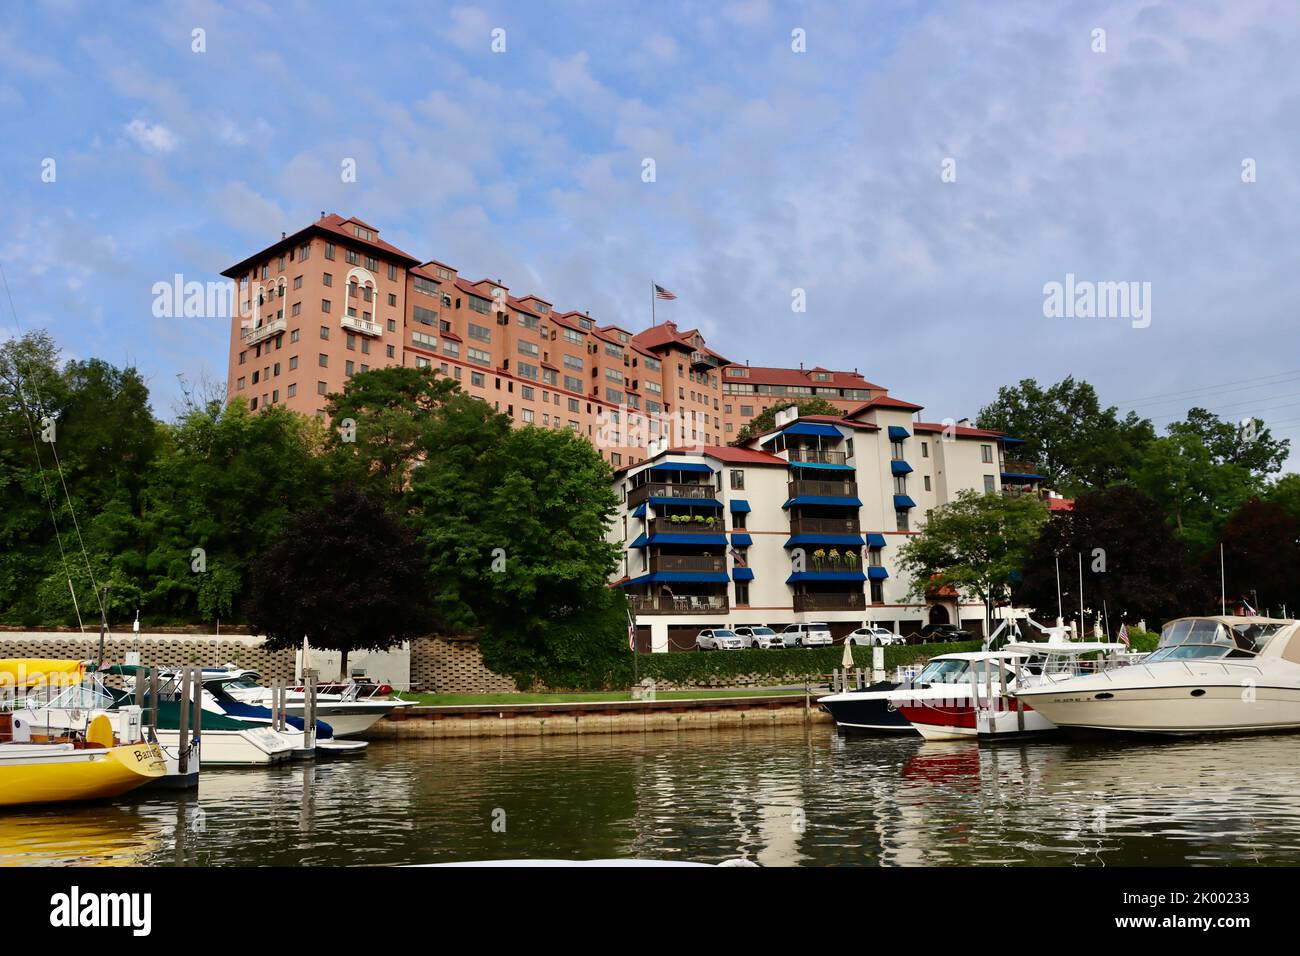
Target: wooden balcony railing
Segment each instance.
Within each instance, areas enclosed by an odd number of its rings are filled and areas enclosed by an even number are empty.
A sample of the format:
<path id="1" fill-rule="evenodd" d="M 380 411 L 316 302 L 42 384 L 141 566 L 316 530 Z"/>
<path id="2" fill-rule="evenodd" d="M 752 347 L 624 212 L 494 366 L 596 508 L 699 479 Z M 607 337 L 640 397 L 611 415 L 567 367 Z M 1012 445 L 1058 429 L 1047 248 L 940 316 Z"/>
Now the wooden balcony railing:
<path id="1" fill-rule="evenodd" d="M 790 519 L 790 529 L 792 534 L 861 534 L 860 520 L 854 517 L 846 518 L 827 518 L 795 516 Z"/>
<path id="2" fill-rule="evenodd" d="M 821 464 L 833 464 L 842 465 L 846 463 L 846 456 L 845 452 L 819 450 L 819 449 L 795 447 L 789 450 L 789 461 L 794 462 L 799 462 Z"/>
<path id="3" fill-rule="evenodd" d="M 729 613 L 729 603 L 726 596 L 714 595 L 629 595 L 628 600 L 633 614 L 708 614 L 717 615 Z"/>
<path id="4" fill-rule="evenodd" d="M 1042 465 L 1038 462 L 1022 460 L 1003 460 L 1001 468 L 1003 472 L 1019 474 L 1041 474 Z"/>
<path id="5" fill-rule="evenodd" d="M 720 555 L 716 556 L 694 555 L 654 555 L 650 557 L 649 571 L 708 572 L 726 572 L 725 558 Z"/>
<path id="6" fill-rule="evenodd" d="M 669 497 L 696 500 L 709 500 L 717 497 L 717 489 L 711 484 L 674 484 L 651 482 L 630 490 L 627 497 L 628 506 L 634 507 L 652 497 Z"/>
<path id="7" fill-rule="evenodd" d="M 860 590 L 853 591 L 807 594 L 795 594 L 793 598 L 793 611 L 798 612 L 807 612 L 857 610 L 865 609 L 866 605 L 865 594 Z"/>
<path id="8" fill-rule="evenodd" d="M 853 497 L 857 495 L 857 481 L 796 480 L 788 483 L 789 497 L 808 496 L 822 496 Z"/>
<path id="9" fill-rule="evenodd" d="M 670 533 L 675 534 L 711 534 L 715 535 L 725 533 L 725 523 L 720 519 L 716 519 L 712 525 L 705 522 L 697 522 L 693 520 L 689 522 L 673 522 L 668 518 L 654 518 L 650 523 L 650 535 Z"/>

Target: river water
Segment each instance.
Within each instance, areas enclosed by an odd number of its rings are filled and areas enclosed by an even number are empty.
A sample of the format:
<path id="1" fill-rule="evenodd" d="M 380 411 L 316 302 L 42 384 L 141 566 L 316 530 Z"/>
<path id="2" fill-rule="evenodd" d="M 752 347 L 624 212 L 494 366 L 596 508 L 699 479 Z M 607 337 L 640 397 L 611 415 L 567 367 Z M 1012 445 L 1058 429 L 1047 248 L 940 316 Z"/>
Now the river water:
<path id="1" fill-rule="evenodd" d="M 634 857 L 715 862 L 742 857 L 763 865 L 885 865 L 1004 864 L 1077 865 L 1291 864 L 1300 860 L 1300 737 L 1282 736 L 1203 740 L 1057 739 L 1018 744 L 926 743 L 918 737 L 845 738 L 825 724 L 719 731 L 471 740 L 374 741 L 365 757 L 264 769 L 205 770 L 197 796 L 151 795 L 111 804 L 0 814 L 0 864 L 373 865 L 520 858 L 584 859 Z"/>

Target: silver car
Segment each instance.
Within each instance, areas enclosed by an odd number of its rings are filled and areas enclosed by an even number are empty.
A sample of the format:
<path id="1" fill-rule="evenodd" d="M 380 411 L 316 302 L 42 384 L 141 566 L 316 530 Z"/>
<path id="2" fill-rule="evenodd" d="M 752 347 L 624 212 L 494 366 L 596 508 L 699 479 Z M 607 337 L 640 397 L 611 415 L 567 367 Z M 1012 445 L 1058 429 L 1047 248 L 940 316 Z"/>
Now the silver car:
<path id="1" fill-rule="evenodd" d="M 728 629 L 704 629 L 697 636 L 696 642 L 699 650 L 722 650 L 743 649 L 746 645 L 745 641 L 733 631 Z"/>
<path id="2" fill-rule="evenodd" d="M 897 644 L 906 644 L 906 638 L 878 625 L 867 625 L 852 632 L 844 638 L 846 643 L 862 646 L 887 646 Z"/>

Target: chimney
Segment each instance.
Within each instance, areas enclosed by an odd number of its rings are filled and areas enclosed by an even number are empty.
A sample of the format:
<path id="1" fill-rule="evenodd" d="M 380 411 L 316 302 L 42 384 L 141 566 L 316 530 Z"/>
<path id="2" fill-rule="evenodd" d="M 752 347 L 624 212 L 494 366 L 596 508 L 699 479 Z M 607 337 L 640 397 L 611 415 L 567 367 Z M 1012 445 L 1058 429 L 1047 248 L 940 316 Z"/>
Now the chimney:
<path id="1" fill-rule="evenodd" d="M 287 237 L 287 233 L 283 231 L 282 230 L 281 238 L 284 239 Z"/>
<path id="2" fill-rule="evenodd" d="M 320 215 L 320 219 L 324 220 L 323 219 L 327 216 L 324 210 L 321 210 Z"/>

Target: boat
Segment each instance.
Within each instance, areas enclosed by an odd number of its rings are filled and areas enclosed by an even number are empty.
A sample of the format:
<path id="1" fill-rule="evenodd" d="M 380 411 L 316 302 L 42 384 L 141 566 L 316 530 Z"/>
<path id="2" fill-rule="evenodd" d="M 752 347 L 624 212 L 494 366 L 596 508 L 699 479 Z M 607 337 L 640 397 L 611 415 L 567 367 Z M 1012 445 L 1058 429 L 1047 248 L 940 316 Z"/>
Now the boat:
<path id="1" fill-rule="evenodd" d="M 972 668 L 981 655 L 978 651 L 940 655 L 931 659 L 912 681 L 875 683 L 862 690 L 832 694 L 818 699 L 819 706 L 833 717 L 839 730 L 849 733 L 912 733 L 912 724 L 897 707 L 892 696 L 899 692 L 912 695 L 907 699 L 930 696 L 942 699 L 961 699 L 970 693 Z"/>
<path id="2" fill-rule="evenodd" d="M 106 715 L 86 713 L 77 728 L 50 728 L 32 724 L 25 710 L 11 708 L 0 712 L 0 806 L 10 807 L 113 799 L 165 776 L 164 758 L 157 744 L 143 739 L 140 710 L 133 708 L 124 714 L 118 731 Z M 80 661 L 32 659 L 8 659 L 0 662 L 0 676 L 7 690 L 15 687 L 30 691 L 84 672 Z"/>
<path id="3" fill-rule="evenodd" d="M 345 738 L 362 734 L 381 719 L 397 709 L 414 706 L 415 702 L 383 695 L 392 691 L 391 685 L 360 681 L 317 684 L 315 707 L 317 718 L 329 724 L 333 738 Z M 204 680 L 222 678 L 222 687 L 237 700 L 265 708 L 271 707 L 271 689 L 259 683 L 260 675 L 255 671 L 230 667 L 221 669 L 204 669 Z M 306 699 L 305 688 L 300 685 L 287 690 L 287 713 L 300 719 L 303 715 Z"/>
<path id="4" fill-rule="evenodd" d="M 892 703 L 923 738 L 930 741 L 1012 739 L 1057 731 L 1057 725 L 1015 695 L 1014 689 L 1030 682 L 1051 686 L 1085 671 L 1125 665 L 1125 645 L 1100 642 L 1055 641 L 1051 642 L 1013 642 L 1000 649 L 971 655 L 973 662 L 968 671 L 970 682 L 965 694 L 951 697 L 902 691 L 889 695 Z"/>
<path id="5" fill-rule="evenodd" d="M 252 725 L 266 728 L 294 742 L 294 753 L 296 757 L 358 755 L 368 747 L 367 741 L 338 739 L 331 724 L 319 718 L 313 724 L 313 734 L 306 733 L 307 721 L 301 714 L 286 713 L 278 720 L 272 709 L 260 703 L 250 703 L 234 697 L 227 688 L 229 684 L 240 679 L 228 673 L 205 671 L 201 679 L 204 690 L 204 709 Z M 278 723 L 283 729 L 275 729 Z"/>
<path id="6" fill-rule="evenodd" d="M 1179 618 L 1165 624 L 1156 650 L 1131 666 L 1018 688 L 1016 696 L 1060 727 L 1119 732 L 1178 735 L 1285 731 L 1300 729 L 1300 621 L 1265 617 L 1223 615 Z"/>

